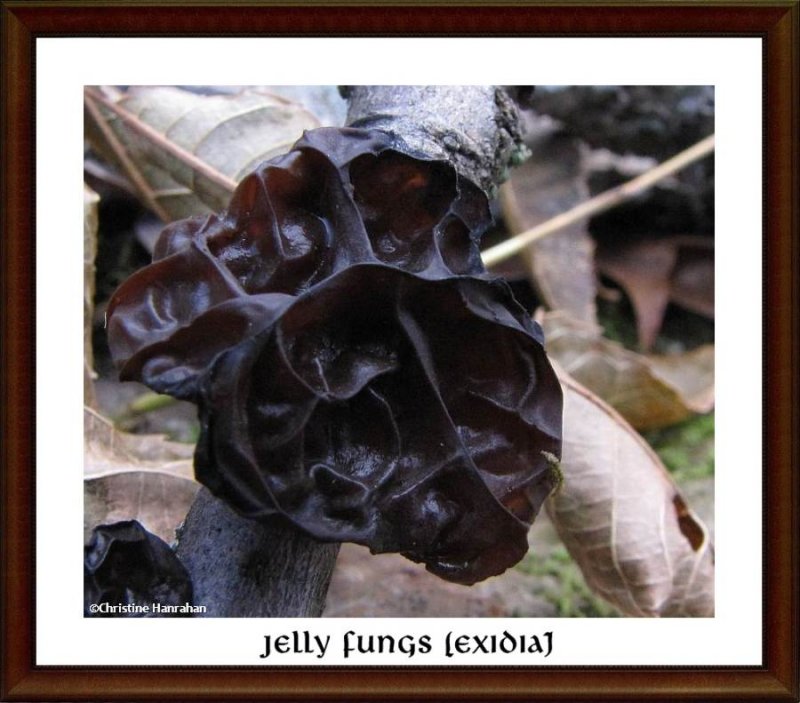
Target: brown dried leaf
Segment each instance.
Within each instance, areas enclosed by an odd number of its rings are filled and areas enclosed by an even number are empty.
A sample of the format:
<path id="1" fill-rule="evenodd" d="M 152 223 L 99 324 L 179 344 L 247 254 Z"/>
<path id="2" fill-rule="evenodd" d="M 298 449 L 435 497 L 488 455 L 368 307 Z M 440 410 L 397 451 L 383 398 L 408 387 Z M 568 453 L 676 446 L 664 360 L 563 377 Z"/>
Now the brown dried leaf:
<path id="1" fill-rule="evenodd" d="M 655 376 L 678 390 L 688 409 L 695 413 L 707 413 L 713 409 L 715 401 L 714 376 L 715 362 L 714 345 L 704 345 L 683 354 L 665 355 L 653 355 L 646 358 Z"/>
<path id="2" fill-rule="evenodd" d="M 608 403 L 638 430 L 656 429 L 677 423 L 696 413 L 707 413 L 714 407 L 714 345 L 705 345 L 686 353 L 662 356 L 637 354 L 603 337 L 600 328 L 574 320 L 563 313 L 555 312 L 541 315 L 537 318 L 544 329 L 547 351 L 573 378 Z"/>
<path id="3" fill-rule="evenodd" d="M 159 472 L 193 480 L 192 458 L 194 453 L 194 445 L 170 441 L 161 435 L 137 435 L 119 431 L 114 427 L 110 421 L 91 409 L 84 408 L 85 477 L 90 478 L 133 470 Z"/>
<path id="4" fill-rule="evenodd" d="M 246 90 L 234 95 L 198 95 L 178 88 L 162 87 L 143 87 L 129 90 L 116 104 L 133 116 L 135 122 L 154 129 L 163 139 L 197 158 L 209 169 L 237 183 L 259 163 L 285 151 L 305 130 L 319 126 L 318 120 L 302 107 L 286 99 L 257 90 Z M 188 163 L 165 150 L 164 145 L 147 137 L 102 105 L 101 113 L 148 185 L 152 198 L 172 220 L 220 209 L 228 203 L 231 191 L 219 185 Z M 124 170 L 123 165 L 89 113 L 87 117 L 88 135 L 94 147 L 107 159 Z"/>
<path id="5" fill-rule="evenodd" d="M 671 301 L 690 311 L 713 319 L 715 314 L 714 279 L 714 255 L 713 242 L 701 237 L 680 238 L 680 248 L 677 263 L 672 275 Z"/>
<path id="6" fill-rule="evenodd" d="M 199 486 L 193 479 L 192 456 L 194 448 L 190 445 L 167 441 L 161 435 L 134 435 L 117 431 L 108 420 L 89 408 L 84 409 L 85 460 L 84 500 L 85 526 L 86 531 L 101 523 L 135 519 L 167 542 L 173 539 L 175 530 L 187 513 Z"/>
<path id="7" fill-rule="evenodd" d="M 714 613 L 714 566 L 713 547 L 706 527 L 692 512 L 678 489 L 654 452 L 615 411 L 564 373 L 558 371 L 565 394 L 564 441 L 561 467 L 564 475 L 563 487 L 548 502 L 548 511 L 561 538 L 592 589 L 626 614 L 647 617 L 711 617 Z"/>
<path id="8" fill-rule="evenodd" d="M 517 234 L 540 224 L 588 199 L 588 189 L 585 183 L 578 140 L 562 133 L 547 131 L 527 141 L 532 153 L 528 160 L 512 172 L 510 180 L 501 188 L 500 195 L 504 216 L 513 235 Z M 586 228 L 586 220 L 559 231 L 557 236 L 545 237 L 533 243 L 523 254 L 532 281 L 549 308 L 566 310 L 577 319 L 589 322 L 596 321 L 596 285 L 593 259 L 594 244 Z"/>
<path id="9" fill-rule="evenodd" d="M 87 478 L 84 482 L 84 526 L 86 533 L 97 525 L 129 520 L 136 520 L 167 543 L 175 540 L 175 532 L 187 514 L 199 488 L 198 483 L 166 473 L 137 470 L 107 475 L 94 478 Z"/>
<path id="10" fill-rule="evenodd" d="M 704 237 L 677 236 L 663 239 L 647 239 L 625 244 L 607 244 L 597 247 L 596 261 L 599 272 L 617 282 L 627 293 L 636 314 L 639 343 L 644 351 L 652 347 L 661 328 L 668 302 L 672 301 L 696 313 L 714 317 L 714 255 L 713 242 Z"/>
<path id="11" fill-rule="evenodd" d="M 95 260 L 97 248 L 98 209 L 99 195 L 84 185 L 84 403 L 89 406 L 95 406 L 95 401 L 93 387 L 94 369 L 93 364 L 92 338 L 94 307 L 95 277 Z"/>

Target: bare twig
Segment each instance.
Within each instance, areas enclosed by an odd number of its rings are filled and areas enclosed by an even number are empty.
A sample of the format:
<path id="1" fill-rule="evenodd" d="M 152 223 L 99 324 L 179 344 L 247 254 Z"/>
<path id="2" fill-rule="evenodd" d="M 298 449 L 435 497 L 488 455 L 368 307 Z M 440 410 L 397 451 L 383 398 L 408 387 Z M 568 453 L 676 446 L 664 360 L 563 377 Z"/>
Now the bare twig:
<path id="1" fill-rule="evenodd" d="M 482 252 L 483 263 L 489 268 L 500 263 L 521 251 L 535 241 L 558 231 L 580 220 L 600 213 L 624 202 L 638 195 L 658 182 L 713 152 L 715 144 L 715 135 L 710 135 L 696 144 L 641 175 L 614 188 L 610 189 L 571 209 L 545 222 Z"/>

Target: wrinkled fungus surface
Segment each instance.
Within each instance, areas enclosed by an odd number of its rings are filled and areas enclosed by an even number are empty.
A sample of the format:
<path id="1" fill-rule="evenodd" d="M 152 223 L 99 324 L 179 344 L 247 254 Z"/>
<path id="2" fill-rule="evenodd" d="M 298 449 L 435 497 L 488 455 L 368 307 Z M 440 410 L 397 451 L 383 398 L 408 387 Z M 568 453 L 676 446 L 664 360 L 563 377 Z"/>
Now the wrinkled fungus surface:
<path id="1" fill-rule="evenodd" d="M 156 603 L 162 606 L 183 606 L 192 602 L 192 586 L 187 571 L 166 543 L 148 531 L 137 520 L 97 526 L 84 550 L 84 615 L 88 617 L 159 617 L 160 611 L 153 607 Z"/>
<path id="2" fill-rule="evenodd" d="M 485 195 L 445 163 L 411 157 L 394 138 L 380 131 L 323 129 L 306 133 L 287 155 L 263 164 L 239 185 L 226 213 L 172 224 L 162 234 L 151 265 L 136 273 L 118 289 L 109 306 L 108 339 L 124 380 L 140 380 L 155 390 L 198 403 L 202 430 L 194 461 L 198 479 L 245 516 L 262 520 L 278 514 L 320 539 L 359 542 L 378 552 L 399 551 L 445 579 L 468 584 L 505 571 L 526 553 L 528 529 L 551 488 L 550 468 L 542 452 L 560 455 L 562 392 L 543 351 L 541 330 L 515 302 L 505 282 L 489 278 L 482 268 L 477 241 L 491 219 Z"/>

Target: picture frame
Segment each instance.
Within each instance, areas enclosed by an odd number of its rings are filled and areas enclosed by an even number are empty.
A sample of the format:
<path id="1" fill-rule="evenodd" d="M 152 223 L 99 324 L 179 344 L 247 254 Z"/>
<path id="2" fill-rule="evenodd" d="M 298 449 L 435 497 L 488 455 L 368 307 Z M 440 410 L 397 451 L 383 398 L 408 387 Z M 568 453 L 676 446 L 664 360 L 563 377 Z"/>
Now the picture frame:
<path id="1" fill-rule="evenodd" d="M 800 10 L 796 1 L 751 6 L 700 3 L 689 6 L 629 3 L 609 5 L 534 4 L 356 5 L 346 8 L 325 3 L 297 5 L 235 2 L 189 5 L 180 1 L 133 9 L 123 3 L 79 1 L 64 5 L 30 2 L 2 2 L 3 227 L 2 236 L 3 301 L 2 314 L 2 594 L 2 700 L 224 700 L 333 699 L 536 700 L 689 700 L 722 699 L 797 700 L 799 635 L 798 524 L 798 296 L 797 246 L 798 236 L 798 21 Z M 35 306 L 37 297 L 35 232 L 36 158 L 35 89 L 36 39 L 48 37 L 116 36 L 408 36 L 571 36 L 582 37 L 663 36 L 748 36 L 762 39 L 764 74 L 764 312 L 763 405 L 764 566 L 763 601 L 764 651 L 761 667 L 450 667 L 446 668 L 328 667 L 124 667 L 40 666 L 35 661 L 36 552 L 35 548 L 36 464 L 36 378 Z"/>

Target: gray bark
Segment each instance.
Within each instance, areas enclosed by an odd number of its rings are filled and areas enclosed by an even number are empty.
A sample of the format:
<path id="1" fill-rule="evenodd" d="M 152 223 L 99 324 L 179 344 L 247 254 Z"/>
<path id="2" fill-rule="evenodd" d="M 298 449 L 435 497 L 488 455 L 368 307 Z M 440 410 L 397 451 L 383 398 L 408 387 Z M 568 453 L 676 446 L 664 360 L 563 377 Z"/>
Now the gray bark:
<path id="1" fill-rule="evenodd" d="M 318 542 L 284 521 L 266 524 L 243 518 L 205 489 L 201 489 L 180 531 L 177 554 L 189 572 L 193 584 L 195 604 L 207 606 L 205 617 L 316 617 L 322 614 L 328 586 L 339 548 L 338 544 Z"/>
<path id="2" fill-rule="evenodd" d="M 179 534 L 177 553 L 192 577 L 195 604 L 207 606 L 206 617 L 312 617 L 321 615 L 339 545 L 319 542 L 286 522 L 260 523 L 241 517 L 204 489 L 198 495 Z M 504 177 L 510 164 L 518 157 L 522 148 L 516 108 L 505 89 L 489 86 L 466 87 L 360 86 L 343 90 L 350 102 L 347 125 L 384 130 L 401 138 L 410 150 L 424 157 L 450 161 L 460 174 L 490 193 Z"/>
<path id="3" fill-rule="evenodd" d="M 509 166 L 521 160 L 525 154 L 520 131 L 517 107 L 506 89 L 496 86 L 349 86 L 341 90 L 349 102 L 347 122 L 351 126 L 382 130 L 399 136 L 412 150 L 428 157 L 449 161 L 459 173 L 477 184 L 487 193 L 492 193 L 498 184 L 506 179 Z"/>

